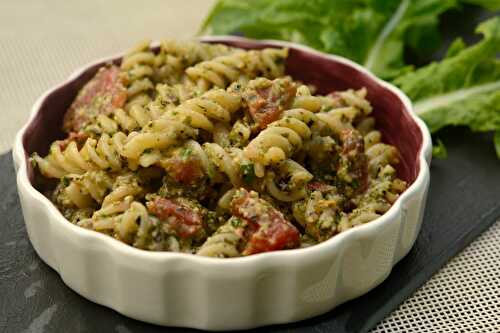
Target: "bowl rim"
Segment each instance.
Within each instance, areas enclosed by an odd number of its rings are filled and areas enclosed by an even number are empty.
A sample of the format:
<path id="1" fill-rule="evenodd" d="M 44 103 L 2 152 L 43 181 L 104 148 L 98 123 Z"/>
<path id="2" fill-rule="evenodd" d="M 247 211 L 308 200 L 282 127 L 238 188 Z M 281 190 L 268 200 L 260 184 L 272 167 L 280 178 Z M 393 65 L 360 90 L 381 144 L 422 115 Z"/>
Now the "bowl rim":
<path id="1" fill-rule="evenodd" d="M 28 119 L 16 135 L 12 153 L 17 171 L 17 185 L 25 189 L 31 200 L 35 200 L 46 208 L 51 215 L 51 219 L 56 223 L 58 228 L 66 228 L 66 232 L 73 232 L 75 236 L 97 240 L 104 242 L 109 249 L 113 249 L 118 253 L 139 259 L 160 262 L 176 259 L 186 260 L 191 263 L 213 266 L 235 266 L 260 263 L 276 259 L 285 260 L 294 260 L 301 256 L 310 256 L 328 251 L 333 251 L 348 238 L 360 236 L 372 233 L 383 224 L 392 222 L 403 209 L 403 204 L 417 192 L 424 190 L 429 171 L 432 144 L 430 134 L 424 122 L 414 113 L 411 101 L 402 91 L 393 85 L 377 77 L 372 73 L 358 64 L 341 56 L 320 52 L 309 47 L 290 42 L 274 40 L 258 40 L 226 35 L 196 38 L 202 42 L 218 42 L 245 41 L 257 44 L 266 44 L 278 47 L 287 47 L 292 48 L 321 57 L 327 60 L 341 63 L 361 72 L 383 88 L 389 90 L 399 98 L 404 107 L 403 112 L 408 113 L 419 129 L 422 136 L 422 142 L 418 152 L 419 172 L 413 183 L 408 187 L 392 205 L 388 211 L 378 218 L 365 224 L 360 225 L 338 234 L 327 240 L 311 247 L 265 252 L 253 255 L 231 258 L 219 258 L 199 256 L 187 253 L 160 251 L 149 251 L 136 248 L 111 237 L 98 232 L 80 227 L 68 221 L 51 201 L 35 188 L 29 180 L 27 170 L 26 153 L 23 143 L 23 137 L 27 128 L 31 125 L 46 98 L 54 92 L 69 84 L 90 68 L 98 64 L 122 57 L 126 52 L 122 52 L 95 60 L 73 71 L 67 79 L 44 92 L 33 105 Z M 159 45 L 159 42 L 153 42 L 153 46 Z"/>

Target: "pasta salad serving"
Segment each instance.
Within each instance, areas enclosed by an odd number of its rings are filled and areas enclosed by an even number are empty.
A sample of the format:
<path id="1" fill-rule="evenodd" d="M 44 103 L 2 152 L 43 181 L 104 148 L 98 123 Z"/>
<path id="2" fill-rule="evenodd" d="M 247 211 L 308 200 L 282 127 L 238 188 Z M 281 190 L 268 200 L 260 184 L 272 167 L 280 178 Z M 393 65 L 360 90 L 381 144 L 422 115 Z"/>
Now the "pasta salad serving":
<path id="1" fill-rule="evenodd" d="M 271 48 L 246 50 L 224 45 L 172 40 L 161 42 L 159 49 L 152 49 L 148 41 L 142 42 L 123 57 L 120 64 L 109 63 L 101 67 L 94 76 L 79 92 L 65 114 L 62 127 L 65 137 L 52 143 L 46 156 L 32 155 L 31 160 L 44 184 L 44 191 L 65 217 L 76 225 L 106 234 L 134 247 L 145 250 L 182 252 L 221 258 L 244 256 L 270 251 L 307 247 L 326 240 L 346 230 L 371 221 L 385 213 L 406 188 L 406 183 L 397 177 L 395 166 L 399 161 L 398 148 L 382 142 L 382 134 L 377 129 L 366 89 L 335 91 L 327 95 L 315 95 L 315 87 L 296 80 L 284 73 L 288 49 Z"/>

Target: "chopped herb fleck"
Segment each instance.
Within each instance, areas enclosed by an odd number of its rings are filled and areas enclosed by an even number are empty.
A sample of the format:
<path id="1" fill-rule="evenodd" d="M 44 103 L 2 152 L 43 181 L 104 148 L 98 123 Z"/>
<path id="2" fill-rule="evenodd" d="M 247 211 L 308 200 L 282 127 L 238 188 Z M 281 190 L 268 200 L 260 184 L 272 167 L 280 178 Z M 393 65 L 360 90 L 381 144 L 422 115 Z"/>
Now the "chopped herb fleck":
<path id="1" fill-rule="evenodd" d="M 251 163 L 247 164 L 243 164 L 240 166 L 240 170 L 242 175 L 243 180 L 246 184 L 250 184 L 255 178 L 255 176 L 254 165 Z"/>

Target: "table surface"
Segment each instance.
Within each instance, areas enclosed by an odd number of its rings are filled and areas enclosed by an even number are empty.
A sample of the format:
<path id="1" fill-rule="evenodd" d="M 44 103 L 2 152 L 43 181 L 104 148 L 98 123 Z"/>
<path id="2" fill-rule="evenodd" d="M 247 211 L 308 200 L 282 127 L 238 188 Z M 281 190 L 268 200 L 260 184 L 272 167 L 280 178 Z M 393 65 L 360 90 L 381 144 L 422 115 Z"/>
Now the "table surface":
<path id="1" fill-rule="evenodd" d="M 192 37 L 196 32 L 200 22 L 212 4 L 213 0 L 187 0 L 179 1 L 149 0 L 146 6 L 140 1 L 124 0 L 118 2 L 91 0 L 75 2 L 56 0 L 41 1 L 33 0 L 2 0 L 0 6 L 0 102 L 3 107 L 0 120 L 0 153 L 7 152 L 10 148 L 15 134 L 28 117 L 31 105 L 42 92 L 65 78 L 75 69 L 97 58 L 119 52 L 132 46 L 134 42 L 147 38 L 155 39 L 170 38 L 186 39 Z M 500 220 L 495 225 L 451 261 L 394 312 L 376 327 L 372 332 L 500 332 L 500 271 L 497 264 L 500 260 Z M 49 307 L 25 325 L 28 332 L 42 332 L 50 322 L 55 308 Z M 23 291 L 27 299 L 40 292 L 41 287 L 35 283 Z M 6 318 L 0 318 L 0 332 L 7 331 Z M 116 327 L 117 332 L 131 332 L 125 327 Z M 30 265 L 24 274 L 30 274 Z M 17 246 L 5 243 L 1 246 Z M 0 275 L 9 273 L 0 270 Z"/>

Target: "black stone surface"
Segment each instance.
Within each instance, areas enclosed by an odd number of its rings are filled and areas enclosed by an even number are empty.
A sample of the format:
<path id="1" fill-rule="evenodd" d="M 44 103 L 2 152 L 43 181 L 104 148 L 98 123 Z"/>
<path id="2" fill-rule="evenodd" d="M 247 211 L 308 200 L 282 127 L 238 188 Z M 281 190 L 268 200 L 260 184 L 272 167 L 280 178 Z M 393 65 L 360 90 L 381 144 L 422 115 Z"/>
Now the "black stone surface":
<path id="1" fill-rule="evenodd" d="M 490 135 L 474 135 L 463 129 L 445 130 L 441 135 L 449 149 L 449 158 L 445 160 L 434 160 L 431 169 L 431 183 L 422 230 L 413 249 L 394 269 L 386 281 L 369 293 L 345 304 L 324 315 L 294 324 L 266 327 L 256 330 L 260 332 L 324 332 L 347 333 L 367 332 L 392 311 L 435 273 L 444 264 L 500 217 L 500 162 L 495 155 Z M 58 274 L 39 259 L 28 240 L 16 189 L 12 158 L 9 154 L 0 156 L 0 187 L 1 191 L 0 212 L 0 332 L 115 332 L 119 333 L 160 332 L 181 332 L 194 331 L 176 328 L 166 328 L 147 324 L 127 318 L 110 309 L 93 303 L 76 294 L 64 284 Z"/>

